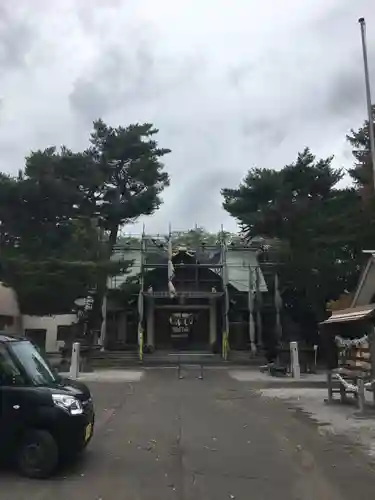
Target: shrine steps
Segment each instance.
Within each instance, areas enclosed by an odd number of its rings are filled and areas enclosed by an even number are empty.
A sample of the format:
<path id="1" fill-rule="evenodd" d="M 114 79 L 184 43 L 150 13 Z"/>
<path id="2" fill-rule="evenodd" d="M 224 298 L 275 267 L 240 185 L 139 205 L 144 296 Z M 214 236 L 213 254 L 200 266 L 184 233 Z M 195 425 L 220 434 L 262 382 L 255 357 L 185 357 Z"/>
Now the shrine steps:
<path id="1" fill-rule="evenodd" d="M 169 366 L 176 366 L 178 362 L 178 353 L 174 351 L 162 351 L 158 350 L 152 353 L 144 353 L 142 363 L 139 359 L 138 353 L 134 351 L 102 351 L 94 354 L 92 360 L 92 366 L 95 368 L 124 368 L 134 366 L 156 367 Z M 224 361 L 220 354 L 213 354 L 208 351 L 192 352 L 184 352 L 181 361 L 184 364 L 202 364 L 205 366 L 226 366 L 230 365 L 255 366 L 261 366 L 265 361 L 262 356 L 252 357 L 248 351 L 231 351 L 229 357 L 228 361 Z"/>

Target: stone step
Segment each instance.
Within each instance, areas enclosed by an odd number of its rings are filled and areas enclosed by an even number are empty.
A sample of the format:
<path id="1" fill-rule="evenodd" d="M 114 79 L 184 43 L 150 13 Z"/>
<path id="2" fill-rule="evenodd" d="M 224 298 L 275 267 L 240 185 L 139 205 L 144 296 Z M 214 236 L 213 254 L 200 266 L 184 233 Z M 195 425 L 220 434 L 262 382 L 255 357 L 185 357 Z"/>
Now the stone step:
<path id="1" fill-rule="evenodd" d="M 93 353 L 92 358 L 93 359 L 131 359 L 135 357 L 139 358 L 138 357 L 138 352 L 136 351 L 98 351 Z"/>
<path id="2" fill-rule="evenodd" d="M 142 363 L 138 357 L 138 353 L 134 352 L 109 352 L 96 353 L 92 360 L 93 367 L 110 367 L 143 366 L 176 366 L 178 363 L 178 357 L 177 353 L 171 352 L 164 352 L 157 351 L 151 354 L 144 354 Z M 220 354 L 216 354 L 207 356 L 208 353 L 202 353 L 201 357 L 198 353 L 184 353 L 180 358 L 182 364 L 202 364 L 206 366 L 241 365 L 256 366 L 260 366 L 264 364 L 264 358 L 260 356 L 252 357 L 249 352 L 245 352 L 231 351 L 228 361 L 224 361 Z"/>
<path id="3" fill-rule="evenodd" d="M 95 353 L 92 358 L 92 363 L 93 367 L 122 367 L 139 365 L 139 357 L 137 352 L 127 351 L 100 351 Z"/>
<path id="4" fill-rule="evenodd" d="M 122 368 L 140 366 L 141 364 L 138 358 L 129 359 L 131 358 L 127 359 L 94 359 L 91 364 L 93 368 Z"/>

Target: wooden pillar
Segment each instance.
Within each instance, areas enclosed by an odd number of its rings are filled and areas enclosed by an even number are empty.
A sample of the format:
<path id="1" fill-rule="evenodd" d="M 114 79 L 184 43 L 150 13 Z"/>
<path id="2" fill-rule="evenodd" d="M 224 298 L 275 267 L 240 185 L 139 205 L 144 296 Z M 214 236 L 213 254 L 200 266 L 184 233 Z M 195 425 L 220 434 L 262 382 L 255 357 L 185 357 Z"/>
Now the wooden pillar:
<path id="1" fill-rule="evenodd" d="M 147 307 L 146 318 L 147 340 L 147 345 L 153 348 L 155 347 L 154 330 L 154 315 L 155 313 L 154 298 L 150 297 L 148 301 L 147 302 L 146 309 Z"/>
<path id="2" fill-rule="evenodd" d="M 361 376 L 357 381 L 358 391 L 358 406 L 360 413 L 362 413 L 363 414 L 365 410 L 365 391 L 364 380 Z"/>
<path id="3" fill-rule="evenodd" d="M 332 376 L 332 372 L 329 368 L 327 371 L 327 380 L 328 398 L 328 403 L 332 403 L 333 401 L 333 387 Z"/>
<path id="4" fill-rule="evenodd" d="M 210 300 L 209 319 L 209 337 L 210 347 L 213 347 L 217 340 L 217 314 L 216 310 L 217 306 L 217 303 L 215 298 L 214 298 Z"/>

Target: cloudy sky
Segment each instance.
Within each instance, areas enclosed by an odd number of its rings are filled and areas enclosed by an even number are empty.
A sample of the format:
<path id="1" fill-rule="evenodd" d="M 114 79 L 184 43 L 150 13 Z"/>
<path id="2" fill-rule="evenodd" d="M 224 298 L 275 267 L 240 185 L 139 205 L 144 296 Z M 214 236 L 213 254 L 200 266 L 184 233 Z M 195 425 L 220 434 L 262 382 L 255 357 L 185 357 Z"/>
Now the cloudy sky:
<path id="1" fill-rule="evenodd" d="M 165 162 L 171 177 L 171 187 L 164 193 L 164 204 L 157 214 L 146 220 L 146 231 L 151 232 L 166 232 L 170 221 L 174 229 L 184 229 L 198 224 L 216 232 L 222 223 L 228 231 L 235 228 L 235 223 L 221 208 L 220 188 L 236 186 L 251 166 L 279 168 L 295 159 L 297 152 L 308 145 L 319 157 L 334 154 L 336 166 L 350 166 L 351 160 L 344 134 L 352 127 L 359 127 L 366 115 L 362 59 L 358 18 L 366 16 L 370 65 L 375 88 L 375 4 L 373 0 L 40 0 L 2 0 L 0 4 L 0 170 L 16 173 L 24 164 L 24 158 L 31 149 L 64 144 L 74 149 L 85 148 L 92 121 L 100 116 L 113 126 L 145 121 L 153 122 L 160 130 L 160 145 L 173 149 Z"/>

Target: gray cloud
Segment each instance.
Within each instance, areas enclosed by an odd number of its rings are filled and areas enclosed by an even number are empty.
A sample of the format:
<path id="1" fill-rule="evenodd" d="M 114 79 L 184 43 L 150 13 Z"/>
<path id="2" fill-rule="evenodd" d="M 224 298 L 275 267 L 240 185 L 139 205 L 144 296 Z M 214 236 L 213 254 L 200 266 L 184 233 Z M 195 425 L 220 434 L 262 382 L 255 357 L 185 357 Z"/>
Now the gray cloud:
<path id="1" fill-rule="evenodd" d="M 80 114 L 84 121 L 91 123 L 96 119 L 104 115 L 111 110 L 113 104 L 111 101 L 111 96 L 100 88 L 101 87 L 94 82 L 83 78 L 78 78 L 74 84 L 74 88 L 69 97 L 70 104 L 74 111 Z"/>
<path id="2" fill-rule="evenodd" d="M 335 155 L 336 166 L 350 166 L 352 160 L 344 137 L 350 127 L 360 127 L 366 114 L 358 17 L 366 15 L 372 81 L 375 81 L 375 67 L 372 63 L 375 46 L 375 6 L 371 0 L 304 0 L 290 0 L 266 2 L 259 0 L 213 0 L 181 2 L 145 0 L 54 0 L 17 0 L 11 8 L 0 7 L 0 60 L 3 64 L 0 79 L 0 169 L 17 172 L 29 150 L 64 143 L 73 148 L 86 148 L 92 120 L 101 116 L 113 126 L 138 121 L 152 121 L 160 130 L 160 143 L 173 151 L 166 160 L 166 167 L 171 175 L 172 185 L 164 194 L 164 206 L 145 222 L 150 231 L 160 232 L 167 229 L 169 221 L 178 229 L 198 223 L 216 231 L 222 222 L 229 229 L 236 225 L 221 209 L 220 187 L 237 185 L 250 167 L 254 165 L 279 168 L 295 159 L 298 151 L 309 145 L 317 156 Z"/>
<path id="3" fill-rule="evenodd" d="M 125 49 L 121 47 L 112 45 L 102 48 L 96 57 L 92 70 L 84 78 L 80 77 L 74 82 L 72 91 L 69 97 L 73 111 L 80 113 L 83 118 L 91 121 L 100 115 L 109 113 L 116 109 L 134 107 L 136 103 L 143 105 L 147 102 L 166 99 L 166 105 L 168 100 L 176 91 L 180 92 L 191 84 L 197 74 L 204 69 L 200 56 L 185 57 L 182 61 L 177 59 L 155 54 L 148 41 L 134 39 L 131 49 Z"/>
<path id="4" fill-rule="evenodd" d="M 35 35 L 32 24 L 23 11 L 15 5 L 10 6 L 10 4 L 2 3 L 0 6 L 0 65 L 10 70 L 26 65 L 26 59 Z"/>
<path id="5" fill-rule="evenodd" d="M 331 87 L 327 94 L 327 114 L 336 116 L 347 116 L 353 113 L 353 109 L 361 108 L 364 101 L 365 90 L 364 83 L 363 69 L 354 60 L 351 68 L 346 67 L 339 71 L 334 77 L 331 83 L 330 82 Z"/>

